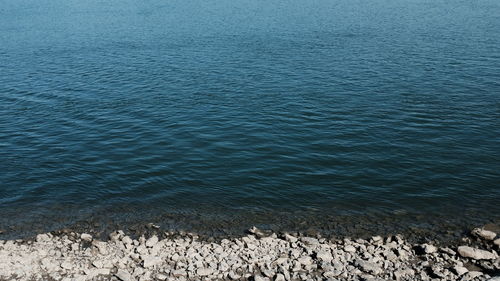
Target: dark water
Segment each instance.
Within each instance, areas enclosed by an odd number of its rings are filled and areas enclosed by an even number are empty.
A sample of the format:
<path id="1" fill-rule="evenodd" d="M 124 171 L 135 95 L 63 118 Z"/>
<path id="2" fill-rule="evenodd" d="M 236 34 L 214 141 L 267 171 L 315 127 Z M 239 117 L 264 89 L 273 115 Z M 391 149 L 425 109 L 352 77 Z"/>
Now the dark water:
<path id="1" fill-rule="evenodd" d="M 216 221 L 254 223 L 250 217 L 266 217 L 266 223 L 275 224 L 301 216 L 307 223 L 319 225 L 324 217 L 394 217 L 397 223 L 411 223 L 413 215 L 436 225 L 458 221 L 487 221 L 500 217 L 500 2 L 496 0 L 268 0 L 150 0 L 146 1 L 6 0 L 0 1 L 0 228 L 34 227 L 34 223 L 50 229 L 92 216 L 109 220 L 157 220 L 163 214 L 188 214 Z"/>

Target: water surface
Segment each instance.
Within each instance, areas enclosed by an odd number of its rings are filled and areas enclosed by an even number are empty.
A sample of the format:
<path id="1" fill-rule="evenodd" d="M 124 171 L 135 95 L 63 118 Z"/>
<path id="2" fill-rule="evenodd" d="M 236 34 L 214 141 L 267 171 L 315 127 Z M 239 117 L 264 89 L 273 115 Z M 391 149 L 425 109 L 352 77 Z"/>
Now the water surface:
<path id="1" fill-rule="evenodd" d="M 498 219 L 500 202 L 500 2 L 493 0 L 460 1 L 456 0 L 307 0 L 174 0 L 122 1 L 2 0 L 0 8 L 0 215 L 0 228 L 7 229 L 37 223 L 52 229 L 93 215 L 112 220 L 123 217 L 149 221 L 161 214 L 186 213 L 230 221 L 233 215 L 252 223 L 247 214 L 264 214 L 271 224 L 279 224 L 284 214 L 291 221 L 296 214 L 309 215 L 311 223 L 327 216 L 394 216 L 396 221 L 406 214 L 427 217 L 439 216 L 433 223 Z"/>

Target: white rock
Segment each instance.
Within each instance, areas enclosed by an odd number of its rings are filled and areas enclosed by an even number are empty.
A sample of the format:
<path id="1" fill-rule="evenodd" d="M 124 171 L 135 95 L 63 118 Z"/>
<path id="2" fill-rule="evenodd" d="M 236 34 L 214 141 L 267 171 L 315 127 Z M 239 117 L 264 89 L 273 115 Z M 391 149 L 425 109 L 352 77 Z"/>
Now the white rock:
<path id="1" fill-rule="evenodd" d="M 212 274 L 213 272 L 213 270 L 209 268 L 200 268 L 196 271 L 197 275 L 202 276 L 207 276 Z"/>
<path id="2" fill-rule="evenodd" d="M 306 265 L 311 265 L 313 261 L 311 257 L 308 256 L 304 256 L 297 259 L 297 260 L 300 264 L 304 265 L 308 266 Z"/>
<path id="3" fill-rule="evenodd" d="M 143 263 L 143 267 L 146 268 L 150 268 L 155 266 L 161 263 L 161 258 L 153 256 L 142 256 Z"/>
<path id="4" fill-rule="evenodd" d="M 356 263 L 357 267 L 358 265 L 362 271 L 372 274 L 377 275 L 383 272 L 382 268 L 375 263 L 374 262 L 366 261 L 358 259 L 355 263 Z"/>
<path id="5" fill-rule="evenodd" d="M 500 238 L 497 239 L 493 241 L 495 242 L 493 242 L 496 246 L 500 247 Z"/>
<path id="6" fill-rule="evenodd" d="M 458 275 L 460 276 L 468 272 L 467 268 L 466 268 L 462 266 L 457 266 L 459 265 L 456 266 L 453 268 L 454 270 L 457 274 Z"/>
<path id="7" fill-rule="evenodd" d="M 131 274 L 127 271 L 122 269 L 119 269 L 115 275 L 117 278 L 123 281 L 130 281 L 134 280 L 134 279 Z"/>
<path id="8" fill-rule="evenodd" d="M 161 280 L 165 280 L 169 277 L 166 275 L 161 273 L 157 273 L 159 274 L 156 274 L 156 279 Z"/>
<path id="9" fill-rule="evenodd" d="M 50 236 L 47 234 L 38 234 L 36 237 L 36 241 L 39 242 L 45 242 L 50 240 Z"/>
<path id="10" fill-rule="evenodd" d="M 147 246 L 145 247 L 152 247 L 157 244 L 159 240 L 157 236 L 155 235 L 152 236 L 152 237 L 147 240 L 145 245 Z"/>
<path id="11" fill-rule="evenodd" d="M 311 237 L 302 237 L 300 238 L 301 242 L 302 242 L 307 245 L 315 245 L 319 244 L 319 240 L 315 238 Z"/>
<path id="12" fill-rule="evenodd" d="M 320 251 L 318 251 L 316 255 L 318 259 L 322 261 L 329 262 L 333 260 L 333 257 L 330 251 L 322 250 Z"/>
<path id="13" fill-rule="evenodd" d="M 128 236 L 124 236 L 122 239 L 123 244 L 128 245 L 129 245 L 133 244 L 133 240 Z"/>
<path id="14" fill-rule="evenodd" d="M 434 246 L 429 244 L 423 244 L 422 247 L 425 253 L 427 254 L 431 254 L 437 252 L 438 248 Z"/>
<path id="15" fill-rule="evenodd" d="M 278 273 L 275 278 L 274 281 L 284 281 L 286 280 L 284 275 L 280 273 Z"/>
<path id="16" fill-rule="evenodd" d="M 344 251 L 352 253 L 356 252 L 356 248 L 355 247 L 351 245 L 348 245 L 344 247 Z"/>
<path id="17" fill-rule="evenodd" d="M 483 239 L 488 240 L 494 240 L 496 236 L 496 233 L 491 231 L 486 230 L 478 228 L 477 228 L 472 231 L 472 234 Z"/>
<path id="18" fill-rule="evenodd" d="M 288 241 L 294 243 L 298 241 L 298 238 L 295 237 L 291 235 L 287 234 L 284 235 L 286 241 Z"/>
<path id="19" fill-rule="evenodd" d="M 73 268 L 72 262 L 71 264 L 69 261 L 65 261 L 61 264 L 61 268 L 66 269 L 68 270 Z"/>
<path id="20" fill-rule="evenodd" d="M 266 277 L 263 277 L 259 275 L 255 275 L 254 277 L 254 281 L 268 281 L 270 280 Z"/>
<path id="21" fill-rule="evenodd" d="M 493 260 L 497 258 L 498 258 L 498 254 L 494 252 L 491 252 L 474 248 L 467 246 L 461 246 L 459 247 L 458 248 L 458 252 L 461 256 L 478 260 Z"/>
<path id="22" fill-rule="evenodd" d="M 87 242 L 91 242 L 93 238 L 92 235 L 86 233 L 82 233 L 84 234 L 81 234 L 80 238 L 82 238 L 80 239 Z"/>

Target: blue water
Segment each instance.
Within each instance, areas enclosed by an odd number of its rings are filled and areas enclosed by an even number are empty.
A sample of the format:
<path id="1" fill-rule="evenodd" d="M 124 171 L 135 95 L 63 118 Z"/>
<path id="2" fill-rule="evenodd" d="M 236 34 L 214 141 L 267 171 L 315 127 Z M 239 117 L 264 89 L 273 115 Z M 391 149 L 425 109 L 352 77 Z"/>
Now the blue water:
<path id="1" fill-rule="evenodd" d="M 43 217 L 48 225 L 58 217 L 71 212 L 76 220 L 98 210 L 121 210 L 105 212 L 112 218 L 117 211 L 146 220 L 154 214 L 191 212 L 214 217 L 249 212 L 272 214 L 311 211 L 316 215 L 414 214 L 425 215 L 444 214 L 449 221 L 469 213 L 487 220 L 500 214 L 500 2 L 496 0 L 184 0 L 112 1 L 42 0 L 4 0 L 0 2 L 0 218 L 0 228 L 7 228 L 13 222 Z"/>

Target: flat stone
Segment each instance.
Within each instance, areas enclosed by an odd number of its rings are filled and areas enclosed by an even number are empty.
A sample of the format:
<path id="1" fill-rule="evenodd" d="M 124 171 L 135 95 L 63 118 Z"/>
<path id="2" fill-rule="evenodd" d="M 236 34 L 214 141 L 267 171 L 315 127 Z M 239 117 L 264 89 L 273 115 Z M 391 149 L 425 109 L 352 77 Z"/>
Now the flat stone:
<path id="1" fill-rule="evenodd" d="M 462 257 L 471 258 L 477 260 L 493 260 L 497 258 L 498 258 L 498 254 L 484 250 L 474 248 L 467 246 L 460 246 L 457 251 Z"/>

